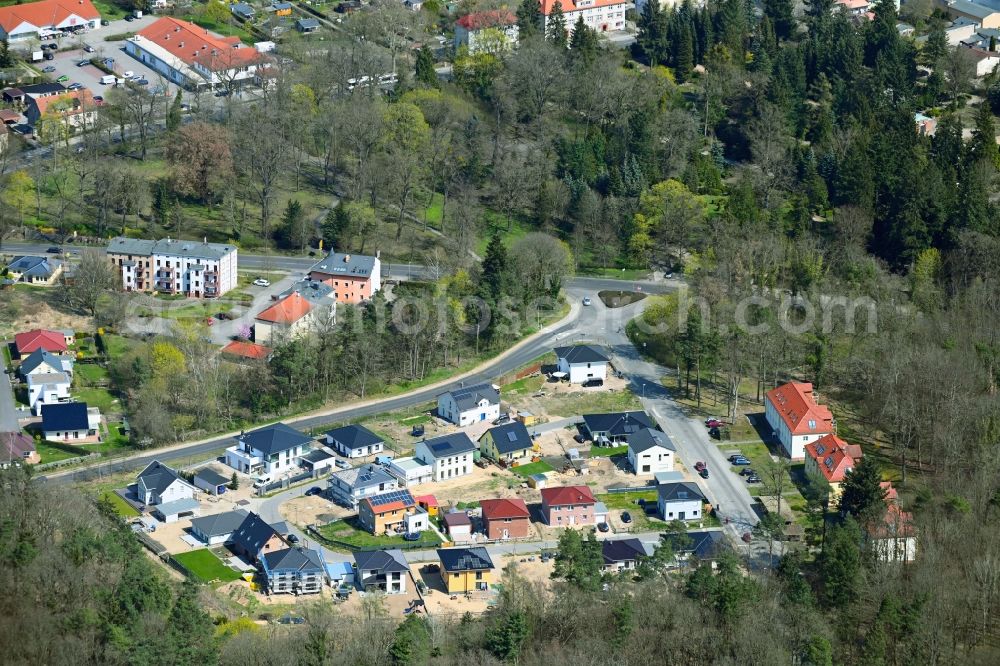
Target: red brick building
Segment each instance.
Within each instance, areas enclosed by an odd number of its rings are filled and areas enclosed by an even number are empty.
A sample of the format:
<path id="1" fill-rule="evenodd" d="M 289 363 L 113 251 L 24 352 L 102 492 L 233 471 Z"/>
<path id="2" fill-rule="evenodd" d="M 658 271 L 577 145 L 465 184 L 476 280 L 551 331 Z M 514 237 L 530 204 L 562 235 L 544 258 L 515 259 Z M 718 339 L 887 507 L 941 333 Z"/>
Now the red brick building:
<path id="1" fill-rule="evenodd" d="M 480 501 L 485 534 L 491 540 L 499 540 L 527 538 L 531 533 L 530 514 L 524 500 L 517 498 L 511 499 L 485 499 Z"/>

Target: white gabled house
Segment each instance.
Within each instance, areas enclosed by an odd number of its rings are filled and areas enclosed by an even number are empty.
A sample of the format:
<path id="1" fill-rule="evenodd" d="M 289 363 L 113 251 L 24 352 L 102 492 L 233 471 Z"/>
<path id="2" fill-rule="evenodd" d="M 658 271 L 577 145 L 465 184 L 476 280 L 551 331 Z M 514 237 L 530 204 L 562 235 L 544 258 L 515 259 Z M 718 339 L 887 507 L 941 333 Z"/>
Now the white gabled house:
<path id="1" fill-rule="evenodd" d="M 464 433 L 454 433 L 420 442 L 416 445 L 414 457 L 423 464 L 431 466 L 433 471 L 432 475 L 434 481 L 441 481 L 466 475 L 472 471 L 475 446 L 471 439 Z"/>
<path id="2" fill-rule="evenodd" d="M 236 438 L 236 445 L 225 450 L 225 463 L 240 472 L 252 475 L 266 474 L 271 475 L 281 474 L 298 467 L 300 457 L 311 449 L 312 438 L 283 423 L 277 423 L 247 433 L 243 433 Z"/>
<path id="3" fill-rule="evenodd" d="M 479 421 L 492 421 L 500 417 L 500 393 L 496 386 L 486 383 L 456 389 L 439 395 L 437 408 L 438 416 L 456 425 L 463 427 Z"/>
<path id="4" fill-rule="evenodd" d="M 649 428 L 645 428 L 628 436 L 628 460 L 636 475 L 654 475 L 661 472 L 671 472 L 674 468 L 674 456 L 677 449 L 666 433 Z"/>
<path id="5" fill-rule="evenodd" d="M 703 515 L 703 506 L 706 499 L 695 483 L 685 482 L 660 484 L 657 489 L 658 495 L 658 508 L 661 519 L 668 522 L 675 520 L 687 521 L 701 519 Z"/>
<path id="6" fill-rule="evenodd" d="M 578 345 L 555 348 L 558 372 L 566 373 L 570 383 L 580 384 L 593 379 L 605 380 L 607 376 L 607 367 L 609 359 L 600 349 L 591 345 Z"/>
<path id="7" fill-rule="evenodd" d="M 766 419 L 785 451 L 792 460 L 802 460 L 806 457 L 804 446 L 834 432 L 833 415 L 827 406 L 816 404 L 812 383 L 790 382 L 769 391 L 765 398 L 765 413 Z"/>
<path id="8" fill-rule="evenodd" d="M 71 378 L 64 373 L 38 373 L 27 375 L 28 397 L 28 402 L 33 414 L 40 415 L 43 405 L 52 405 L 64 402 L 69 402 L 71 398 L 70 394 Z"/>
<path id="9" fill-rule="evenodd" d="M 185 480 L 173 469 L 157 461 L 153 461 L 137 476 L 136 492 L 138 499 L 146 505 L 159 505 L 186 499 L 193 499 L 195 492 L 195 488 Z"/>

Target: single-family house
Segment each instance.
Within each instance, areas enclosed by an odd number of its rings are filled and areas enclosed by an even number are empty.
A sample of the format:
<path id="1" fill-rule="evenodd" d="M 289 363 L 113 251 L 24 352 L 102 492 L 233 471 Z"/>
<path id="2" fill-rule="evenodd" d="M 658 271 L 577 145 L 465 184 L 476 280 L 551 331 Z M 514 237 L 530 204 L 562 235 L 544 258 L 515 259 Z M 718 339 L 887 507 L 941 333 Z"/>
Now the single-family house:
<path id="1" fill-rule="evenodd" d="M 969 50 L 972 54 L 975 63 L 976 77 L 982 77 L 994 72 L 1000 62 L 1000 53 L 979 48 L 970 48 Z"/>
<path id="2" fill-rule="evenodd" d="M 458 19 L 455 24 L 454 46 L 456 51 L 464 46 L 471 53 L 485 52 L 495 54 L 510 49 L 518 43 L 519 30 L 516 16 L 510 10 L 500 9 L 470 13 Z"/>
<path id="3" fill-rule="evenodd" d="M 644 428 L 628 436 L 628 450 L 627 454 L 630 465 L 636 475 L 654 475 L 658 473 L 673 471 L 676 447 L 667 434 L 661 431 L 650 428 Z"/>
<path id="4" fill-rule="evenodd" d="M 42 416 L 41 431 L 44 439 L 74 444 L 95 443 L 100 441 L 100 426 L 101 416 L 98 408 L 89 408 L 86 403 L 76 402 L 65 402 L 48 405 L 44 405 L 41 412 Z"/>
<path id="5" fill-rule="evenodd" d="M 235 358 L 233 360 L 251 362 L 258 361 L 265 361 L 269 359 L 273 351 L 270 347 L 252 342 L 237 340 L 233 340 L 220 350 L 222 353 Z"/>
<path id="6" fill-rule="evenodd" d="M 67 402 L 71 400 L 70 392 L 71 378 L 64 373 L 40 373 L 27 375 L 28 403 L 33 414 L 39 415 L 43 406 Z"/>
<path id="7" fill-rule="evenodd" d="M 384 450 L 384 442 L 382 438 L 363 426 L 353 424 L 326 431 L 327 445 L 331 447 L 341 455 L 348 458 L 358 458 L 377 454 Z"/>
<path id="8" fill-rule="evenodd" d="M 807 476 L 812 479 L 822 481 L 829 485 L 830 491 L 830 500 L 836 500 L 840 496 L 842 484 L 847 473 L 856 466 L 863 454 L 860 446 L 848 444 L 836 435 L 830 434 L 808 444 L 804 447 L 805 455 L 804 469 Z"/>
<path id="9" fill-rule="evenodd" d="M 501 499 L 484 499 L 480 501 L 483 525 L 483 530 L 489 540 L 523 539 L 532 535 L 529 511 L 523 499 L 517 498 L 505 498 Z"/>
<path id="10" fill-rule="evenodd" d="M 253 564 L 258 563 L 260 558 L 268 553 L 277 551 L 288 547 L 288 543 L 275 527 L 263 520 L 258 514 L 251 512 L 237 528 L 232 532 L 230 540 L 230 547 L 235 554 Z"/>
<path id="11" fill-rule="evenodd" d="M 246 433 L 242 433 L 236 438 L 236 445 L 226 449 L 225 456 L 226 464 L 241 472 L 252 475 L 264 474 L 271 475 L 278 475 L 298 467 L 300 457 L 311 448 L 312 438 L 283 423 L 277 423 Z"/>
<path id="12" fill-rule="evenodd" d="M 0 468 L 6 468 L 12 465 L 29 464 L 36 464 L 40 462 L 40 457 L 36 449 L 35 443 L 31 437 L 21 432 L 0 432 Z"/>
<path id="13" fill-rule="evenodd" d="M 373 464 L 367 464 L 361 466 L 340 471 L 332 474 L 328 480 L 328 495 L 331 500 L 339 504 L 357 510 L 360 499 L 399 489 L 398 479 L 380 466 Z"/>
<path id="14" fill-rule="evenodd" d="M 557 368 L 559 372 L 565 373 L 570 383 L 581 384 L 594 379 L 606 380 L 607 376 L 607 367 L 610 360 L 606 354 L 597 347 L 592 345 L 575 345 L 555 348 L 555 353 L 557 357 Z"/>
<path id="15" fill-rule="evenodd" d="M 793 460 L 801 460 L 805 457 L 804 446 L 834 431 L 833 417 L 828 407 L 818 404 L 815 400 L 812 383 L 790 382 L 768 391 L 765 397 L 765 413 L 766 419 L 786 453 Z"/>
<path id="16" fill-rule="evenodd" d="M 28 124 L 37 130 L 39 122 L 45 119 L 56 119 L 67 128 L 85 130 L 93 127 L 97 118 L 99 105 L 94 99 L 93 95 L 89 89 L 83 88 L 76 90 L 69 90 L 57 96 L 40 96 L 28 95 L 26 98 L 25 117 Z"/>
<path id="17" fill-rule="evenodd" d="M 657 504 L 660 517 L 665 521 L 681 520 L 682 521 L 699 519 L 703 518 L 703 505 L 707 500 L 696 484 L 687 482 L 661 484 L 657 488 L 658 497 Z"/>
<path id="18" fill-rule="evenodd" d="M 434 478 L 434 466 L 422 462 L 413 457 L 404 457 L 391 460 L 386 469 L 400 481 L 403 486 L 412 486 L 431 482 Z"/>
<path id="19" fill-rule="evenodd" d="M 720 530 L 701 530 L 697 531 L 689 531 L 685 534 L 664 534 L 663 541 L 670 546 L 678 564 L 685 564 L 695 562 L 711 562 L 714 569 L 714 563 L 729 547 L 725 534 Z"/>
<path id="20" fill-rule="evenodd" d="M 295 338 L 306 333 L 309 329 L 313 319 L 314 304 L 299 291 L 293 291 L 256 315 L 254 326 L 254 338 L 258 343 L 272 344 Z"/>
<path id="21" fill-rule="evenodd" d="M 0 39 L 13 45 L 20 43 L 28 43 L 34 40 L 47 40 L 69 33 L 74 33 L 96 28 L 99 24 L 100 14 L 90 0 L 41 0 L 34 2 L 0 7 Z"/>
<path id="22" fill-rule="evenodd" d="M 365 529 L 375 535 L 392 534 L 418 533 L 429 529 L 429 515 L 417 504 L 409 491 L 402 489 L 363 498 L 358 502 L 358 520 Z"/>
<path id="23" fill-rule="evenodd" d="M 897 490 L 888 482 L 881 482 L 881 486 L 885 492 L 885 511 L 881 518 L 865 528 L 869 543 L 878 560 L 885 562 L 912 562 L 916 559 L 917 533 L 913 521 L 912 513 L 903 510 L 900 504 Z"/>
<path id="24" fill-rule="evenodd" d="M 870 12 L 870 5 L 869 0 L 835 0 L 835 6 L 846 13 L 850 16 L 856 18 L 864 17 Z"/>
<path id="25" fill-rule="evenodd" d="M 619 443 L 627 443 L 629 436 L 643 429 L 656 427 L 652 420 L 642 411 L 589 414 L 583 416 L 584 426 L 595 444 L 608 446 Z"/>
<path id="26" fill-rule="evenodd" d="M 266 589 L 269 594 L 292 594 L 297 595 L 319 593 L 327 579 L 326 567 L 321 553 L 317 550 L 296 546 L 264 554 L 260 561 L 262 576 L 266 583 Z"/>
<path id="27" fill-rule="evenodd" d="M 500 416 L 500 394 L 498 388 L 491 384 L 478 384 L 472 386 L 455 389 L 451 391 L 443 393 L 438 396 L 437 412 L 438 416 L 456 425 L 463 427 L 478 421 L 493 421 Z"/>
<path id="28" fill-rule="evenodd" d="M 417 443 L 414 457 L 419 461 L 432 467 L 432 477 L 434 481 L 441 481 L 469 474 L 472 470 L 475 445 L 467 434 L 460 432 L 445 435 Z"/>
<path id="29" fill-rule="evenodd" d="M 140 502 L 150 506 L 194 497 L 195 488 L 184 479 L 173 469 L 154 459 L 137 477 L 136 494 Z"/>
<path id="30" fill-rule="evenodd" d="M 485 547 L 459 548 L 437 549 L 440 565 L 441 577 L 449 594 L 456 594 L 487 590 L 492 581 L 492 576 L 494 565 Z"/>
<path id="31" fill-rule="evenodd" d="M 946 36 L 949 46 L 956 46 L 975 35 L 979 25 L 979 21 L 963 17 L 958 17 L 949 25 L 944 28 Z"/>
<path id="32" fill-rule="evenodd" d="M 227 477 L 213 467 L 204 467 L 195 472 L 193 478 L 193 482 L 194 486 L 212 495 L 218 496 L 224 494 L 232 480 L 232 476 Z"/>
<path id="33" fill-rule="evenodd" d="M 234 3 L 230 5 L 230 12 L 236 17 L 244 21 L 249 21 L 253 19 L 256 13 L 254 8 L 250 4 L 243 2 L 238 3 Z"/>
<path id="34" fill-rule="evenodd" d="M 53 285 L 63 272 L 63 265 L 61 261 L 47 256 L 17 256 L 7 265 L 8 277 L 19 282 L 35 285 Z"/>
<path id="35" fill-rule="evenodd" d="M 625 538 L 627 539 L 606 540 L 602 541 L 603 570 L 607 572 L 615 573 L 623 571 L 634 570 L 643 558 L 652 556 L 654 549 L 652 545 L 647 544 L 636 538 Z"/>
<path id="36" fill-rule="evenodd" d="M 387 594 L 402 594 L 406 592 L 407 580 L 410 576 L 410 568 L 402 551 L 398 549 L 363 551 L 357 551 L 353 554 L 356 572 L 355 579 L 362 591 L 380 590 Z"/>
<path id="37" fill-rule="evenodd" d="M 503 462 L 508 463 L 519 460 L 523 460 L 530 457 L 533 446 L 531 437 L 523 422 L 519 421 L 512 421 L 501 425 L 492 427 L 479 438 L 481 455 L 495 462 Z"/>
<path id="38" fill-rule="evenodd" d="M 293 10 L 291 2 L 281 1 L 273 1 L 268 9 L 269 12 L 273 12 L 277 16 L 291 16 Z"/>
<path id="39" fill-rule="evenodd" d="M 191 521 L 190 531 L 193 536 L 207 545 L 212 546 L 228 543 L 231 539 L 233 534 L 244 522 L 248 516 L 248 512 L 241 510 L 234 510 L 196 518 Z"/>
<path id="40" fill-rule="evenodd" d="M 67 339 L 66 335 L 60 331 L 40 329 L 36 329 L 29 331 L 15 334 L 15 346 L 18 356 L 22 358 L 39 349 L 54 353 L 62 353 L 66 351 L 68 346 L 73 342 L 72 338 Z"/>
<path id="41" fill-rule="evenodd" d="M 72 378 L 75 363 L 74 358 L 70 355 L 55 354 L 41 349 L 37 349 L 23 359 L 18 367 L 18 372 L 26 381 L 29 375 L 38 374 L 64 374 Z"/>
<path id="42" fill-rule="evenodd" d="M 570 32 L 581 17 L 585 25 L 599 33 L 625 30 L 625 14 L 627 10 L 635 8 L 632 0 L 567 0 L 559 3 L 562 9 L 565 25 Z M 541 7 L 544 20 L 544 29 L 549 30 L 548 22 L 558 0 L 541 0 Z"/>
<path id="43" fill-rule="evenodd" d="M 454 511 L 443 514 L 442 521 L 452 542 L 459 543 L 464 543 L 472 540 L 472 524 L 471 519 L 467 512 L 463 511 Z"/>
<path id="44" fill-rule="evenodd" d="M 596 524 L 595 508 L 596 500 L 590 488 L 584 485 L 548 487 L 541 490 L 543 520 L 551 527 L 566 527 Z"/>
<path id="45" fill-rule="evenodd" d="M 295 21 L 295 29 L 301 33 L 308 34 L 317 31 L 321 25 L 318 19 L 310 17 L 302 18 Z"/>
<path id="46" fill-rule="evenodd" d="M 374 256 L 345 254 L 331 251 L 326 257 L 312 266 L 308 273 L 309 279 L 322 282 L 333 289 L 333 298 L 339 303 L 350 303 L 355 304 L 370 300 L 381 288 L 381 265 L 378 251 Z"/>

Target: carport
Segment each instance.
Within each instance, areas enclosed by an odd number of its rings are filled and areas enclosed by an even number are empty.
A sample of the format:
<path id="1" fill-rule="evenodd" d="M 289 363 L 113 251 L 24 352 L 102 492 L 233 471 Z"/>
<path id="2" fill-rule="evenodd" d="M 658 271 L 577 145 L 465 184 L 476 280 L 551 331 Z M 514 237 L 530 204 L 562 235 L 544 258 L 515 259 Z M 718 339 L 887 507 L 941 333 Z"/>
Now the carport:
<path id="1" fill-rule="evenodd" d="M 200 515 L 200 503 L 192 498 L 185 498 L 156 506 L 153 510 L 154 515 L 164 523 L 173 523 L 182 518 L 196 516 Z"/>

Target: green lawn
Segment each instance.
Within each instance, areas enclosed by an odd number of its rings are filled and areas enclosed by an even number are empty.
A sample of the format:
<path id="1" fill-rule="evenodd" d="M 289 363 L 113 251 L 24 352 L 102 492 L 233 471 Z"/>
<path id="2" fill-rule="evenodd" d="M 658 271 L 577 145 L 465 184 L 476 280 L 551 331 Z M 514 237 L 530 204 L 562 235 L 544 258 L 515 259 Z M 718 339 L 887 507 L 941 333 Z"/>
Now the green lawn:
<path id="1" fill-rule="evenodd" d="M 119 335 L 108 334 L 103 337 L 104 344 L 108 355 L 113 358 L 121 356 L 142 343 Z"/>
<path id="2" fill-rule="evenodd" d="M 101 388 L 83 388 L 73 391 L 74 396 L 78 401 L 87 403 L 88 407 L 98 407 L 104 416 L 112 412 L 121 412 L 121 407 L 118 401 L 107 389 Z"/>
<path id="3" fill-rule="evenodd" d="M 418 545 L 429 548 L 439 545 L 442 541 L 440 537 L 434 531 L 426 531 L 421 534 L 421 540 L 416 542 L 407 541 L 401 536 L 375 536 L 363 530 L 354 517 L 349 519 L 335 521 L 319 528 L 319 532 L 327 539 L 334 540 L 348 544 L 356 548 L 377 547 L 390 547 L 402 545 Z M 338 544 L 334 544 L 331 548 L 337 549 Z"/>
<path id="4" fill-rule="evenodd" d="M 642 499 L 646 501 L 655 503 L 657 500 L 657 490 L 651 490 L 649 491 L 638 491 L 623 493 L 610 493 L 595 496 L 597 500 L 603 502 L 610 509 L 630 510 L 632 512 L 639 507 L 634 501 L 638 499 Z"/>
<path id="5" fill-rule="evenodd" d="M 590 457 L 610 457 L 627 454 L 628 449 L 628 445 L 622 445 L 624 446 L 612 447 L 603 447 L 593 446 L 590 450 Z"/>
<path id="6" fill-rule="evenodd" d="M 80 363 L 75 365 L 74 370 L 74 377 L 86 385 L 98 384 L 107 380 L 109 376 L 107 369 L 100 365 L 88 363 Z"/>
<path id="7" fill-rule="evenodd" d="M 427 423 L 431 421 L 430 415 L 426 414 L 418 414 L 400 419 L 398 423 L 409 426 L 418 425 Z"/>
<path id="8" fill-rule="evenodd" d="M 560 395 L 552 395 L 545 398 L 546 410 L 550 415 L 556 415 L 566 417 L 584 414 L 617 412 L 624 411 L 642 410 L 641 402 L 638 397 L 628 390 L 615 391 L 605 390 L 593 390 Z"/>
<path id="9" fill-rule="evenodd" d="M 538 461 L 540 462 L 531 463 L 510 468 L 513 473 L 526 478 L 534 474 L 544 473 L 546 472 L 553 471 L 554 467 L 543 461 Z"/>
<path id="10" fill-rule="evenodd" d="M 539 391 L 547 379 L 543 376 L 539 375 L 534 377 L 526 377 L 506 385 L 502 387 L 504 395 L 526 393 L 530 394 Z"/>
<path id="11" fill-rule="evenodd" d="M 101 499 L 109 501 L 114 507 L 119 516 L 126 518 L 139 516 L 140 512 L 116 493 L 111 491 L 107 491 L 101 494 Z"/>
<path id="12" fill-rule="evenodd" d="M 228 582 L 240 579 L 240 573 L 227 566 L 208 549 L 202 549 L 175 555 L 174 557 L 189 573 L 195 579 L 206 583 L 214 581 Z"/>
<path id="13" fill-rule="evenodd" d="M 126 11 L 117 5 L 112 3 L 107 0 L 94 0 L 93 4 L 100 14 L 103 19 L 112 20 L 124 18 Z"/>
<path id="14" fill-rule="evenodd" d="M 39 454 L 41 464 L 50 463 L 86 455 L 90 452 L 78 448 L 56 443 L 44 441 L 36 442 L 36 449 Z"/>

